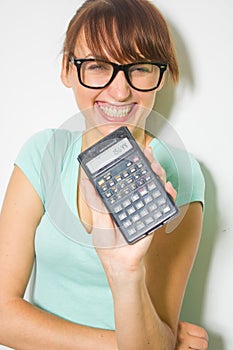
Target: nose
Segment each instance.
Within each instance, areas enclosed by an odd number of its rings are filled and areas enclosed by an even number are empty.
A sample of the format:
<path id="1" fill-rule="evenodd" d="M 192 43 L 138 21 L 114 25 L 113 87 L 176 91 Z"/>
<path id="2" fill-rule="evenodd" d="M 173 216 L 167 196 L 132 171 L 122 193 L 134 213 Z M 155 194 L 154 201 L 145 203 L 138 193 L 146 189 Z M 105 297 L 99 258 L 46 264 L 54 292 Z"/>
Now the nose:
<path id="1" fill-rule="evenodd" d="M 117 101 L 121 102 L 126 100 L 130 97 L 131 93 L 131 88 L 128 83 L 126 79 L 125 75 L 123 71 L 119 71 L 112 82 L 108 87 L 108 91 L 109 95 Z"/>

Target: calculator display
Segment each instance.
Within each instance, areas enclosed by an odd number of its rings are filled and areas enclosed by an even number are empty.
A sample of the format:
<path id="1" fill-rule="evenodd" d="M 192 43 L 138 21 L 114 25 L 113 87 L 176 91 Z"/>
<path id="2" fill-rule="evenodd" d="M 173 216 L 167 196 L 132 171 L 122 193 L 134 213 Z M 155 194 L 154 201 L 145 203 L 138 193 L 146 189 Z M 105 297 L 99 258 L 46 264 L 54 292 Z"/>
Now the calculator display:
<path id="1" fill-rule="evenodd" d="M 166 191 L 158 176 L 152 170 L 149 162 L 133 137 L 127 127 L 121 127 L 108 135 L 83 152 L 78 156 L 78 160 L 100 196 L 113 219 L 127 242 L 131 244 L 146 236 L 170 220 L 178 214 L 179 210 L 171 197 Z"/>
<path id="2" fill-rule="evenodd" d="M 86 165 L 92 174 L 96 172 L 100 169 L 127 153 L 131 148 L 132 150 L 132 146 L 131 144 L 127 138 L 124 138 L 95 157 L 86 163 Z"/>

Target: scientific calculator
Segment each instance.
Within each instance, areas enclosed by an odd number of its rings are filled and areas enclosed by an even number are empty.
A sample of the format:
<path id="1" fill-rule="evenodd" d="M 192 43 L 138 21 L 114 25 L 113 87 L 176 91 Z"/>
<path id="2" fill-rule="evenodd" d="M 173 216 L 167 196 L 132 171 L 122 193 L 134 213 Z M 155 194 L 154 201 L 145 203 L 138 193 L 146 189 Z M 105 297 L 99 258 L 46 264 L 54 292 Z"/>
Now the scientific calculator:
<path id="1" fill-rule="evenodd" d="M 159 177 L 153 172 L 147 159 L 127 127 L 120 127 L 120 128 L 103 138 L 78 156 L 78 160 L 102 199 L 110 214 L 122 233 L 126 241 L 130 244 L 134 243 L 152 232 L 176 216 L 180 212 L 171 197 L 166 191 Z"/>

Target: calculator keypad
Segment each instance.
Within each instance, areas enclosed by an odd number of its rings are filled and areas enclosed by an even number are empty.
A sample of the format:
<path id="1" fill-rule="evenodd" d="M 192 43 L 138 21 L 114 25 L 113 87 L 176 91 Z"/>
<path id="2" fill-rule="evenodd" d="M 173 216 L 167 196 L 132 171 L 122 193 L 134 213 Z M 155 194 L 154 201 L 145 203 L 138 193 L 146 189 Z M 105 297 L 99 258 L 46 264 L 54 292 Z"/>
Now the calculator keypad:
<path id="1" fill-rule="evenodd" d="M 130 158 L 124 159 L 116 166 L 109 170 L 105 173 L 97 177 L 96 184 L 99 191 L 104 198 L 109 210 L 114 216 L 117 222 L 129 240 L 136 240 L 137 236 L 148 233 L 157 227 L 168 218 L 177 212 L 168 198 L 162 195 L 161 186 L 147 164 L 141 159 L 139 154 L 134 154 Z"/>

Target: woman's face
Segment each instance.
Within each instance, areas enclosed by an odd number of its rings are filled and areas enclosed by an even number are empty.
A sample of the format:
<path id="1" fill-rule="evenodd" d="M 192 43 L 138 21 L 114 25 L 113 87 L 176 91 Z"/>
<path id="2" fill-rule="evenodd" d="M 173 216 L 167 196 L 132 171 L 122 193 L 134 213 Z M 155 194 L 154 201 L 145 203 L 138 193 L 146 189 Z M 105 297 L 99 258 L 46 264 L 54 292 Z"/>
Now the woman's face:
<path id="1" fill-rule="evenodd" d="M 77 104 L 80 110 L 85 115 L 86 126 L 88 130 L 95 128 L 95 131 L 99 133 L 99 137 L 106 135 L 123 125 L 128 127 L 131 131 L 136 134 L 135 129 L 145 129 L 145 122 L 155 102 L 156 91 L 142 92 L 136 90 L 129 86 L 123 71 L 119 71 L 112 83 L 105 88 L 96 90 L 84 87 L 79 82 L 77 74 L 77 70 L 74 64 L 70 64 L 69 73 L 66 72 L 65 64 L 63 62 L 62 80 L 65 85 L 72 88 L 74 93 Z M 81 46 L 78 44 L 73 55 L 78 58 L 93 58 L 92 54 L 86 45 Z M 108 60 L 114 62 L 114 61 L 110 56 Z"/>

